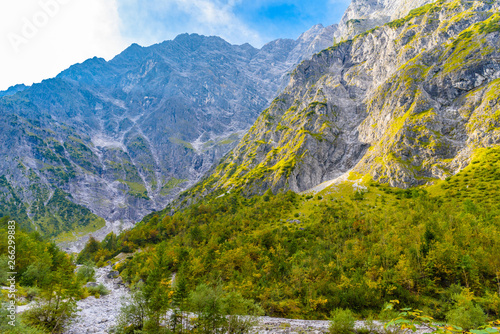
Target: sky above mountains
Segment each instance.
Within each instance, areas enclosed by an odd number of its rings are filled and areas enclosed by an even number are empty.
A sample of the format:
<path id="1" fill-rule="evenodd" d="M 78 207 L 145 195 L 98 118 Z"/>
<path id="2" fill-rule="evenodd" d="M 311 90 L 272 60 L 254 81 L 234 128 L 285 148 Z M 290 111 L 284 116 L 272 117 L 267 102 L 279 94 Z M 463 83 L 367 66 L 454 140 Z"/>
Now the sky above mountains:
<path id="1" fill-rule="evenodd" d="M 0 7 L 0 90 L 4 90 L 13 85 L 22 83 L 31 84 L 52 77 L 73 64 L 95 56 L 110 59 L 134 42 L 145 46 L 171 39 L 184 32 L 219 36 L 234 44 L 242 44 L 248 42 L 257 48 L 276 38 L 295 38 L 315 24 L 321 23 L 327 25 L 338 22 L 351 0 L 311 0 L 307 1 L 293 0 L 199 0 L 24 0 L 22 1 L 1 1 Z"/>

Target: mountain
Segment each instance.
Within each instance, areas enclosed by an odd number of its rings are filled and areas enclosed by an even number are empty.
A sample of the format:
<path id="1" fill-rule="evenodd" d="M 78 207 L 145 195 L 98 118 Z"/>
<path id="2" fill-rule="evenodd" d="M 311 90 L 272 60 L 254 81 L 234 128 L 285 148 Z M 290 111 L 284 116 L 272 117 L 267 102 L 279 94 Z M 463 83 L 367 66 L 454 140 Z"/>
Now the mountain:
<path id="1" fill-rule="evenodd" d="M 411 10 L 433 2 L 435 0 L 353 0 L 348 7 L 339 24 L 338 30 L 335 37 L 340 38 L 350 39 L 359 34 L 376 27 L 401 18 L 406 16 Z"/>
<path id="2" fill-rule="evenodd" d="M 317 25 L 296 40 L 278 39 L 257 50 L 248 44 L 232 45 L 220 38 L 183 34 L 170 41 L 147 47 L 134 44 L 110 61 L 94 58 L 70 67 L 56 77 L 30 87 L 20 85 L 0 94 L 0 136 L 3 144 L 0 150 L 0 190 L 0 214 L 16 217 L 27 228 L 38 229 L 46 235 L 55 236 L 66 231 L 65 237 L 74 237 L 75 232 L 85 233 L 105 226 L 103 217 L 109 226 L 102 233 L 129 226 L 151 211 L 161 209 L 181 190 L 198 181 L 205 172 L 237 143 L 287 79 L 286 73 L 301 60 L 333 44 L 333 37 L 324 35 L 330 30 Z M 62 213 L 69 210 L 75 214 L 69 216 Z"/>
<path id="3" fill-rule="evenodd" d="M 259 117 L 256 122 L 238 145 L 205 180 L 190 191 L 190 195 L 199 196 L 217 189 L 235 189 L 251 195 L 271 189 L 275 192 L 289 189 L 300 193 L 351 171 L 351 177 L 362 177 L 404 188 L 430 183 L 437 178 L 443 179 L 456 173 L 469 164 L 471 156 L 476 149 L 498 145 L 500 141 L 498 94 L 500 86 L 500 21 L 498 1 L 437 1 L 414 10 L 407 16 L 337 44 L 301 63 L 294 71 L 288 86 Z"/>
<path id="4" fill-rule="evenodd" d="M 179 201 L 147 216 L 132 229 L 117 236 L 111 235 L 101 243 L 89 242 L 78 258 L 82 263 L 89 259 L 102 264 L 119 254 L 128 258 L 115 267 L 126 283 L 161 281 L 160 270 L 168 280 L 172 272 L 194 292 L 201 286 L 216 284 L 257 302 L 268 316 L 298 319 L 328 319 L 333 310 L 350 309 L 358 318 L 397 319 L 391 323 L 405 322 L 402 313 L 394 312 L 387 303 L 399 303 L 402 310 L 414 309 L 432 317 L 421 317 L 469 329 L 478 327 L 498 317 L 499 219 L 498 192 L 500 188 L 500 111 L 498 103 L 500 92 L 500 3 L 496 1 L 462 1 L 452 0 L 424 5 L 402 17 L 337 44 L 304 61 L 293 71 L 288 85 L 263 112 L 237 146 L 198 184 L 179 196 Z M 155 291 L 152 284 L 144 291 Z"/>
<path id="5" fill-rule="evenodd" d="M 258 49 L 248 45 L 231 45 L 220 38 L 183 34 L 170 41 L 147 47 L 134 44 L 110 61 L 94 58 L 73 66 L 53 78 L 29 87 L 18 85 L 0 94 L 0 136 L 4 144 L 0 149 L 0 191 L 0 215 L 12 215 L 28 228 L 40 230 L 43 234 L 68 239 L 105 227 L 96 236 L 103 236 L 112 229 L 117 230 L 131 226 L 149 212 L 161 209 L 181 191 L 195 184 L 228 152 L 233 149 L 278 92 L 282 91 L 290 80 L 290 72 L 297 64 L 355 32 L 360 32 L 399 17 L 421 2 L 384 1 L 353 1 L 339 25 L 324 26 L 316 25 L 295 40 L 277 39 Z M 305 184 L 313 185 L 339 173 L 327 166 L 321 175 L 307 173 L 300 177 L 313 178 Z M 295 71 L 301 71 L 318 60 L 317 56 L 313 62 L 305 62 Z M 302 189 L 307 186 L 300 181 L 296 187 L 292 182 L 291 189 Z M 286 185 L 277 182 L 273 189 Z M 357 21 L 364 23 L 351 29 Z"/>
<path id="6" fill-rule="evenodd" d="M 9 96 L 9 95 L 13 95 L 18 92 L 22 91 L 28 88 L 29 87 L 23 84 L 19 84 L 10 87 L 5 91 L 0 91 L 0 97 Z"/>

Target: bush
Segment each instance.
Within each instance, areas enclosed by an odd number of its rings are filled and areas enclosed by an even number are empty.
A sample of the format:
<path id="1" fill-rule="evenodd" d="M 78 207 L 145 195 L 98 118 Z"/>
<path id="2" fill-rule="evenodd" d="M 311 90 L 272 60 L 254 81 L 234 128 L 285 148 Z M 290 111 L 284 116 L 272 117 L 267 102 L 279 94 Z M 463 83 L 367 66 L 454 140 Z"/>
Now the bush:
<path id="1" fill-rule="evenodd" d="M 256 304 L 252 300 L 246 299 L 238 292 L 231 292 L 225 294 L 222 300 L 223 306 L 223 312 L 226 316 L 226 324 L 225 329 L 227 334 L 240 334 L 249 333 L 250 331 L 258 322 L 257 316 L 264 314 L 264 311 Z"/>
<path id="2" fill-rule="evenodd" d="M 240 334 L 249 333 L 252 328 L 257 322 L 256 316 L 263 314 L 262 309 L 252 301 L 244 298 L 240 293 L 234 292 L 225 293 L 220 285 L 213 288 L 201 283 L 195 290 L 190 293 L 189 300 L 189 304 L 197 317 L 195 324 L 199 333 L 203 333 L 212 334 L 217 333 Z"/>
<path id="3" fill-rule="evenodd" d="M 223 325 L 225 319 L 223 315 L 222 304 L 222 296 L 223 292 L 221 287 L 211 288 L 203 284 L 197 287 L 189 296 L 189 303 L 193 311 L 197 317 L 196 324 L 199 332 L 208 334 L 213 333 L 218 333 Z"/>
<path id="4" fill-rule="evenodd" d="M 90 295 L 92 295 L 95 297 L 104 296 L 109 294 L 109 291 L 102 283 L 97 286 L 93 287 L 87 287 L 87 289 Z"/>
<path id="5" fill-rule="evenodd" d="M 123 301 L 119 316 L 118 315 L 117 323 L 112 330 L 113 333 L 118 334 L 126 334 L 138 332 L 142 331 L 147 320 L 146 307 L 147 309 L 147 302 L 144 296 L 144 293 L 140 290 L 134 290 L 128 299 Z"/>
<path id="6" fill-rule="evenodd" d="M 449 311 L 446 316 L 447 321 L 452 325 L 458 326 L 464 328 L 462 329 L 469 330 L 484 325 L 487 317 L 479 305 L 474 305 L 471 301 L 465 305 L 456 308 Z"/>
<path id="7" fill-rule="evenodd" d="M 483 311 L 480 306 L 473 303 L 473 294 L 468 288 L 464 288 L 460 294 L 456 294 L 452 297 L 455 301 L 455 308 L 451 309 L 446 315 L 447 321 L 452 325 L 458 326 L 464 328 L 462 329 L 469 330 L 484 325 L 487 317 Z"/>
<path id="8" fill-rule="evenodd" d="M 28 302 L 34 301 L 37 297 L 39 297 L 41 293 L 41 289 L 37 287 L 29 287 L 25 288 L 25 297 Z"/>
<path id="9" fill-rule="evenodd" d="M 77 277 L 78 281 L 82 284 L 84 284 L 88 282 L 95 281 L 95 272 L 94 265 L 90 262 L 85 263 L 85 264 L 78 268 L 77 273 Z"/>
<path id="10" fill-rule="evenodd" d="M 331 314 L 330 324 L 329 331 L 332 334 L 343 334 L 354 333 L 355 318 L 352 312 L 348 309 L 335 309 Z"/>
<path id="11" fill-rule="evenodd" d="M 26 324 L 22 322 L 22 315 L 16 315 L 15 327 L 8 324 L 9 318 L 7 318 L 8 314 L 8 311 L 5 305 L 0 305 L 0 319 L 2 319 L 0 322 L 0 333 L 5 334 L 47 334 L 43 330 L 32 327 L 27 326 Z"/>
<path id="12" fill-rule="evenodd" d="M 23 315 L 24 320 L 29 326 L 46 330 L 52 333 L 62 333 L 66 324 L 74 315 L 76 311 L 76 304 L 73 300 L 64 301 L 58 298 L 43 302 L 27 310 Z"/>

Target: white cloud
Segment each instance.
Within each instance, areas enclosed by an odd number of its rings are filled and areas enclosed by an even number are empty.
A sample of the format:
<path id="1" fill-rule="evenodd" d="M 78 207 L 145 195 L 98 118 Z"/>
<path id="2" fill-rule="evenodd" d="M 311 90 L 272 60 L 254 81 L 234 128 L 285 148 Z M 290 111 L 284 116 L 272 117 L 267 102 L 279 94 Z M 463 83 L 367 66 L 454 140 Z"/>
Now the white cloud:
<path id="1" fill-rule="evenodd" d="M 118 14 L 116 0 L 25 0 L 21 1 L 1 1 L 0 6 L 0 47 L 2 51 L 0 55 L 0 91 L 14 84 L 39 82 L 43 79 L 53 77 L 74 63 L 83 61 L 88 58 L 97 56 L 109 59 L 126 47 L 129 43 L 122 38 L 119 28 L 120 22 Z"/>
<path id="2" fill-rule="evenodd" d="M 263 41 L 259 33 L 240 20 L 234 12 L 235 5 L 239 4 L 243 0 L 152 0 L 145 2 L 138 0 L 118 0 L 123 4 L 122 8 L 124 17 L 123 28 L 126 34 L 133 36 L 141 45 L 148 45 L 170 39 L 181 33 L 185 32 L 219 36 L 232 43 L 239 44 L 249 42 L 257 46 L 262 45 Z M 151 22 L 147 19 L 155 16 L 164 17 L 164 22 L 155 21 Z M 138 21 L 132 23 L 132 17 Z"/>
<path id="3" fill-rule="evenodd" d="M 255 45 L 260 45 L 262 42 L 260 35 L 255 31 L 247 26 L 237 18 L 233 11 L 233 7 L 238 1 L 231 1 L 224 3 L 219 1 L 201 0 L 176 0 L 179 4 L 183 6 L 185 11 L 193 14 L 193 28 L 197 29 L 201 32 L 208 35 L 218 35 L 233 43 L 241 43 L 250 42 Z"/>

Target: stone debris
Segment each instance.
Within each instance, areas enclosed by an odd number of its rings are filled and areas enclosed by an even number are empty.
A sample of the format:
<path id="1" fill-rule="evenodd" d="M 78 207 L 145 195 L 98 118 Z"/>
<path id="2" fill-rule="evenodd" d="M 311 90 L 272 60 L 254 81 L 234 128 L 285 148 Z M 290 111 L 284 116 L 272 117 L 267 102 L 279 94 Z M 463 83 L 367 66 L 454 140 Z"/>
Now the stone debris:
<path id="1" fill-rule="evenodd" d="M 91 296 L 77 302 L 78 311 L 76 317 L 66 330 L 64 334 L 80 334 L 95 333 L 99 334 L 110 333 L 111 327 L 115 325 L 119 314 L 123 299 L 129 296 L 129 291 L 125 286 L 117 271 L 113 271 L 111 266 L 107 266 L 102 268 L 98 268 L 95 275 L 96 279 L 95 285 L 103 284 L 109 291 L 108 295 L 97 298 Z"/>
<path id="2" fill-rule="evenodd" d="M 124 284 L 122 278 L 114 274 L 119 272 L 113 270 L 111 266 L 96 269 L 96 285 L 102 284 L 111 292 L 107 295 L 96 298 L 92 296 L 77 302 L 78 311 L 76 317 L 66 330 L 64 334 L 101 334 L 110 333 L 111 328 L 116 325 L 117 320 L 123 300 L 126 300 L 129 296 L 129 291 Z M 259 317 L 259 324 L 252 330 L 251 334 L 300 334 L 304 333 L 319 334 L 328 333 L 329 321 L 323 320 L 304 320 L 266 317 Z M 365 327 L 364 321 L 356 321 L 355 329 Z M 375 327 L 382 333 L 383 324 L 379 322 L 375 321 Z M 414 334 L 422 334 L 426 330 L 419 330 Z"/>

